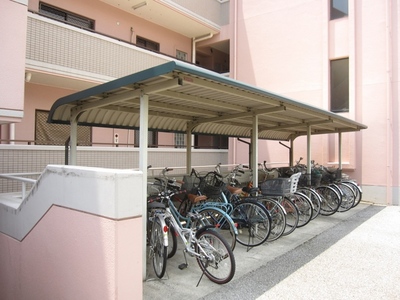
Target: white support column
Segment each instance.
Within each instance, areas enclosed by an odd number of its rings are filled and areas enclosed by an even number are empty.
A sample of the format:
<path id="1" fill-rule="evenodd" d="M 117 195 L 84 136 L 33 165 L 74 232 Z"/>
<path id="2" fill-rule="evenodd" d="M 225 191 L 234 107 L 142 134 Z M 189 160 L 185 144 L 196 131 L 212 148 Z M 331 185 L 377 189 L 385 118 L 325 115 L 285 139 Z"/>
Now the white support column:
<path id="1" fill-rule="evenodd" d="M 189 123 L 187 124 L 186 139 L 186 173 L 189 174 L 190 174 L 192 166 L 191 164 L 192 158 L 192 132 L 193 126 Z"/>
<path id="2" fill-rule="evenodd" d="M 294 165 L 294 142 L 293 137 L 290 141 L 290 146 L 289 161 L 289 165 L 292 166 Z"/>
<path id="3" fill-rule="evenodd" d="M 341 171 L 342 169 L 342 134 L 340 131 L 338 134 L 338 158 L 339 166 L 338 166 Z"/>
<path id="4" fill-rule="evenodd" d="M 149 102 L 148 95 L 141 94 L 140 99 L 140 128 L 139 135 L 140 133 L 139 158 L 139 170 L 143 172 L 142 183 L 142 218 L 143 223 L 142 250 L 143 274 L 142 272 L 143 280 L 147 279 L 146 278 L 146 250 L 147 212 L 147 182 L 148 150 L 148 120 Z"/>
<path id="5" fill-rule="evenodd" d="M 255 115 L 253 119 L 251 141 L 252 152 L 251 161 L 251 165 L 253 177 L 253 186 L 258 186 L 258 135 L 258 115 Z"/>
<path id="6" fill-rule="evenodd" d="M 307 184 L 310 185 L 311 185 L 311 126 L 308 126 L 307 129 Z"/>
<path id="7" fill-rule="evenodd" d="M 78 114 L 73 113 L 71 117 L 70 138 L 70 155 L 69 164 L 72 165 L 76 165 L 77 163 L 77 134 L 78 118 Z"/>

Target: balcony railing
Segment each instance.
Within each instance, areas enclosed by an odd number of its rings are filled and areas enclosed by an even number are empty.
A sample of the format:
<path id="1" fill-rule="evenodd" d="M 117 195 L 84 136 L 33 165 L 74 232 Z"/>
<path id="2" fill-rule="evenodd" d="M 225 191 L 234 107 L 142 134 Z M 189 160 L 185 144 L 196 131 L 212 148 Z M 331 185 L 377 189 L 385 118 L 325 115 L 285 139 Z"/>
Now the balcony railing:
<path id="1" fill-rule="evenodd" d="M 27 48 L 26 52 L 27 66 L 33 69 L 38 68 L 51 71 L 56 70 L 67 74 L 98 78 L 96 77 L 103 76 L 109 79 L 122 77 L 166 62 L 172 60 L 170 57 L 142 49 L 134 45 L 103 35 L 71 26 L 36 14 L 29 14 L 28 18 L 27 37 Z"/>

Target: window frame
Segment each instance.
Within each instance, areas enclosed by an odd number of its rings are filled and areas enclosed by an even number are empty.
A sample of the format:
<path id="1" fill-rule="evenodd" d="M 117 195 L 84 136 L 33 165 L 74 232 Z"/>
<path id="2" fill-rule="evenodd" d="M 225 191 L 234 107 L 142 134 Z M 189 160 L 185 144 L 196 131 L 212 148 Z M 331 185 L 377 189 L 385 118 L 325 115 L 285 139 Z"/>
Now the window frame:
<path id="1" fill-rule="evenodd" d="M 156 52 L 160 52 L 160 45 L 159 43 L 146 38 L 140 36 L 136 36 L 136 46 L 152 51 Z M 152 45 L 156 46 L 154 47 L 150 46 Z"/>
<path id="2" fill-rule="evenodd" d="M 95 30 L 95 20 L 57 7 L 43 2 L 39 2 L 39 12 L 40 14 L 55 20 L 60 21 L 79 28 L 91 30 Z M 71 22 L 70 18 L 72 18 L 81 22 Z M 83 26 L 86 22 L 87 26 Z"/>

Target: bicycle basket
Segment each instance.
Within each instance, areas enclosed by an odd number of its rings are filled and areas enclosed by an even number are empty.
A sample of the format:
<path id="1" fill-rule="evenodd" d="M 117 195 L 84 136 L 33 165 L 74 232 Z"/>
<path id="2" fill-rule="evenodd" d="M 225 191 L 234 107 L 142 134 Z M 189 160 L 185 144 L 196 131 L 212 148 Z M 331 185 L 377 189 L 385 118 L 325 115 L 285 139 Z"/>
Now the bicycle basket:
<path id="1" fill-rule="evenodd" d="M 183 178 L 183 180 L 182 189 L 187 191 L 188 193 L 197 194 L 200 184 L 200 179 L 195 176 L 191 176 L 185 175 Z"/>
<path id="2" fill-rule="evenodd" d="M 164 190 L 164 189 L 161 183 L 156 181 L 157 182 L 148 182 L 147 187 L 147 196 L 155 196 L 157 195 Z"/>
<path id="3" fill-rule="evenodd" d="M 213 199 L 217 199 L 221 197 L 222 190 L 221 187 L 218 187 L 210 185 L 205 185 L 204 190 L 203 188 L 202 194 L 203 194 L 207 196 L 207 198 Z"/>
<path id="4" fill-rule="evenodd" d="M 296 192 L 298 183 L 299 181 L 299 179 L 302 174 L 303 173 L 299 172 L 294 174 L 290 177 L 290 191 L 288 192 L 292 193 Z"/>
<path id="5" fill-rule="evenodd" d="M 262 195 L 273 196 L 282 196 L 290 192 L 290 178 L 278 178 L 274 179 L 268 179 L 262 183 L 261 184 L 260 186 Z"/>

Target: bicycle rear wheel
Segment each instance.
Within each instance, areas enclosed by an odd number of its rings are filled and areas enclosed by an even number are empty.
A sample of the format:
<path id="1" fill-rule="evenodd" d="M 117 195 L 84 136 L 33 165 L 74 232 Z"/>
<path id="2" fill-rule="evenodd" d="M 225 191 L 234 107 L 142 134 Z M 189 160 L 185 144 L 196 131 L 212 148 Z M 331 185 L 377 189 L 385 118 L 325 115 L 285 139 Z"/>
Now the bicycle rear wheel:
<path id="1" fill-rule="evenodd" d="M 236 240 L 237 230 L 233 221 L 229 215 L 223 211 L 212 207 L 206 207 L 197 211 L 197 212 L 203 215 L 208 224 L 213 225 L 214 229 L 218 231 L 218 232 L 227 242 L 230 245 L 232 252 L 235 248 L 236 244 Z"/>
<path id="2" fill-rule="evenodd" d="M 176 254 L 177 248 L 177 234 L 175 229 L 172 224 L 172 221 L 169 219 L 171 218 L 166 218 L 165 221 L 169 231 L 168 232 L 168 253 L 167 258 L 171 258 Z"/>
<path id="3" fill-rule="evenodd" d="M 200 232 L 196 235 L 197 241 L 195 244 L 195 250 L 198 255 L 196 259 L 203 273 L 213 282 L 219 284 L 224 284 L 230 281 L 234 277 L 236 267 L 233 253 L 227 242 L 213 229 L 206 229 Z"/>
<path id="4" fill-rule="evenodd" d="M 263 197 L 258 200 L 260 203 L 264 205 L 269 212 L 271 217 L 271 230 L 268 238 L 267 241 L 272 241 L 276 240 L 280 237 L 281 237 L 285 230 L 286 224 L 286 213 L 283 207 L 275 200 L 271 198 Z"/>
<path id="5" fill-rule="evenodd" d="M 236 237 L 237 241 L 244 246 L 253 247 L 257 246 L 263 243 L 267 240 L 271 230 L 271 218 L 267 209 L 261 204 L 257 202 L 252 202 L 243 200 L 238 204 L 236 204 L 231 214 L 230 215 L 233 221 L 237 224 L 237 228 L 238 234 Z"/>
<path id="6" fill-rule="evenodd" d="M 159 217 L 155 217 L 153 221 L 150 242 L 150 256 L 152 260 L 153 266 L 155 273 L 158 278 L 162 278 L 165 274 L 167 261 L 167 255 L 168 251 L 167 246 L 164 245 L 164 231 L 163 233 L 164 228 L 163 221 Z"/>

